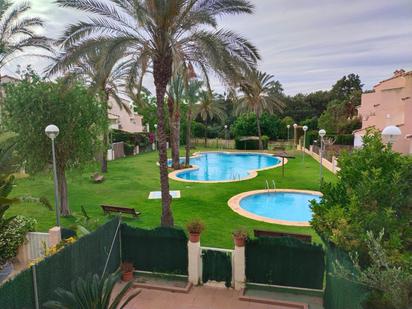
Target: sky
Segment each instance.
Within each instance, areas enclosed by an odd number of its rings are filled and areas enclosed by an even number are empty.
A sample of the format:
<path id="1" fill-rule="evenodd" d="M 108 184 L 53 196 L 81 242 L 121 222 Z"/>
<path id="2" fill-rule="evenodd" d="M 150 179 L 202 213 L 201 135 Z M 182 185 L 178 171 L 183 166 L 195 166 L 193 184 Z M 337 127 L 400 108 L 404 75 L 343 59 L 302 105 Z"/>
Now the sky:
<path id="1" fill-rule="evenodd" d="M 253 15 L 246 15 L 223 17 L 218 26 L 230 29 L 249 39 L 259 49 L 262 59 L 259 63 L 259 69 L 273 75 L 282 84 L 286 94 L 307 93 L 319 90 L 327 90 L 342 76 L 352 73 L 359 74 L 365 89 L 370 89 L 381 80 L 391 77 L 396 69 L 412 70 L 412 0 L 252 0 L 256 10 Z M 52 37 L 57 37 L 62 33 L 67 25 L 85 17 L 76 11 L 57 7 L 52 0 L 31 0 L 32 7 L 31 15 L 41 16 L 46 22 L 46 28 L 42 33 Z M 11 74 L 16 71 L 16 64 L 24 65 L 31 63 L 35 69 L 42 71 L 47 61 L 26 56 L 19 58 L 8 66 L 2 74 Z M 213 79 L 212 86 L 220 93 L 224 90 L 217 79 Z M 149 89 L 153 89 L 151 78 L 147 78 L 146 85 Z"/>

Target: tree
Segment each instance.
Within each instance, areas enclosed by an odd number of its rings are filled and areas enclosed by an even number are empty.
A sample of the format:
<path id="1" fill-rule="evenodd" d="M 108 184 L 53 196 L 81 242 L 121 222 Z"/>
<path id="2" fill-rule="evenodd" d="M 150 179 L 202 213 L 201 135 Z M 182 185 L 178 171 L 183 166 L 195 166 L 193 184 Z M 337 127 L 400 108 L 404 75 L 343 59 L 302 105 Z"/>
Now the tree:
<path id="1" fill-rule="evenodd" d="M 99 139 L 107 123 L 106 112 L 96 97 L 91 95 L 85 87 L 79 83 L 75 83 L 68 87 L 61 79 L 57 82 L 47 82 L 34 75 L 29 75 L 21 83 L 7 85 L 3 114 L 6 128 L 17 134 L 16 141 L 16 148 L 20 155 L 25 160 L 28 171 L 34 172 L 42 170 L 49 165 L 52 157 L 50 140 L 44 133 L 45 127 L 52 123 L 59 127 L 60 133 L 56 140 L 57 173 L 59 185 L 60 207 L 62 216 L 70 214 L 68 202 L 67 184 L 65 174 L 67 168 L 92 160 L 100 146 Z"/>
<path id="2" fill-rule="evenodd" d="M 240 84 L 240 89 L 243 94 L 243 96 L 239 98 L 238 102 L 237 113 L 244 112 L 252 112 L 255 114 L 256 118 L 257 131 L 259 139 L 259 149 L 263 149 L 261 126 L 260 125 L 260 118 L 263 112 L 273 113 L 276 110 L 281 111 L 285 104 L 279 100 L 278 92 L 279 84 L 274 81 L 272 75 L 255 70 L 252 70 Z"/>
<path id="3" fill-rule="evenodd" d="M 124 309 L 140 292 L 140 290 L 132 292 L 123 300 L 134 283 L 131 281 L 124 285 L 117 294 L 113 293 L 115 285 L 119 280 L 120 276 L 117 272 L 105 277 L 99 277 L 97 274 L 93 275 L 88 275 L 84 278 L 79 278 L 72 283 L 72 287 L 71 291 L 60 288 L 56 289 L 55 293 L 58 299 L 46 302 L 43 306 L 50 309 L 76 309 L 80 308 L 101 309 Z"/>
<path id="4" fill-rule="evenodd" d="M 171 143 L 172 163 L 172 168 L 176 170 L 180 168 L 180 157 L 179 153 L 180 139 L 180 107 L 184 98 L 184 82 L 181 76 L 177 75 L 171 80 L 167 94 L 169 116 L 170 138 Z"/>
<path id="5" fill-rule="evenodd" d="M 59 42 L 67 49 L 86 50 L 92 46 L 99 45 L 106 41 L 110 41 L 115 44 L 127 46 L 130 56 L 137 63 L 136 67 L 151 67 L 156 91 L 158 127 L 158 134 L 160 178 L 162 197 L 162 207 L 161 226 L 173 226 L 173 218 L 170 205 L 171 201 L 168 176 L 164 106 L 166 89 L 171 79 L 173 67 L 185 63 L 189 63 L 203 73 L 214 72 L 224 79 L 234 83 L 242 73 L 254 66 L 259 58 L 256 48 L 244 38 L 228 30 L 217 29 L 218 18 L 223 16 L 246 13 L 252 13 L 254 7 L 246 0 L 221 0 L 217 1 L 201 0 L 159 0 L 155 1 L 149 0 L 120 0 L 105 2 L 94 0 L 56 0 L 59 5 L 97 14 L 98 18 L 92 18 L 87 21 L 81 21 L 69 27 Z"/>
<path id="6" fill-rule="evenodd" d="M 200 117 L 200 119 L 204 122 L 205 128 L 205 133 L 204 138 L 205 142 L 205 146 L 207 146 L 207 130 L 208 122 L 216 118 L 223 122 L 225 116 L 223 108 L 218 100 L 212 94 L 207 91 L 202 91 L 199 96 L 199 103 L 195 107 L 195 113 L 196 117 Z"/>
<path id="7" fill-rule="evenodd" d="M 43 27 L 44 23 L 43 20 L 37 17 L 30 17 L 24 16 L 30 8 L 29 4 L 24 2 L 19 4 L 14 4 L 7 0 L 0 0 L 0 69 L 4 67 L 8 62 L 12 60 L 16 53 L 28 47 L 35 47 L 47 50 L 50 50 L 49 39 L 43 36 L 36 35 L 34 29 L 36 27 Z"/>
<path id="8" fill-rule="evenodd" d="M 339 171 L 336 183 L 325 183 L 322 188 L 323 196 L 320 202 L 312 202 L 313 218 L 311 223 L 314 228 L 321 236 L 347 251 L 358 251 L 362 262 L 367 262 L 366 243 L 367 230 L 377 234 L 383 229 L 386 233 L 384 238 L 383 246 L 390 256 L 391 261 L 401 264 L 411 259 L 412 239 L 412 229 L 410 223 L 412 219 L 412 211 L 410 202 L 412 197 L 412 189 L 410 185 L 412 181 L 412 160 L 393 151 L 390 145 L 386 145 L 382 143 L 379 131 L 370 131 L 363 137 L 363 147 L 350 153 L 342 153 L 339 158 Z"/>
<path id="9" fill-rule="evenodd" d="M 360 265 L 358 255 L 356 254 L 351 254 L 351 259 L 354 266 L 354 271 L 351 271 L 338 262 L 335 262 L 335 276 L 369 287 L 373 291 L 369 298 L 367 308 L 386 308 L 401 309 L 408 308 L 412 301 L 412 274 L 410 268 L 400 267 L 392 263 L 388 254 L 383 245 L 384 230 L 382 230 L 376 238 L 373 233 L 369 231 L 367 233 L 366 244 L 369 257 L 371 262 L 369 266 L 365 268 Z"/>
<path id="10" fill-rule="evenodd" d="M 55 59 L 55 63 L 49 68 L 49 76 L 58 72 L 63 72 L 67 74 L 65 78 L 69 81 L 79 79 L 87 84 L 92 94 L 99 96 L 105 110 L 109 109 L 109 98 L 113 99 L 114 103 L 125 109 L 131 114 L 131 110 L 120 94 L 120 89 L 125 87 L 125 81 L 129 71 L 128 62 L 122 62 L 125 52 L 124 46 L 119 46 L 107 41 L 106 43 L 95 47 L 83 53 L 76 50 L 72 50 L 63 52 Z M 106 174 L 107 168 L 108 126 L 103 133 L 103 143 L 104 147 L 102 153 L 101 172 Z"/>
<path id="11" fill-rule="evenodd" d="M 190 159 L 191 137 L 191 129 L 193 118 L 193 111 L 199 99 L 199 95 L 202 86 L 202 82 L 198 80 L 191 80 L 188 85 L 185 91 L 185 97 L 187 105 L 187 109 L 186 116 L 187 116 L 186 123 L 186 134 L 185 157 L 185 166 L 189 166 Z"/>
<path id="12" fill-rule="evenodd" d="M 353 98 L 354 94 L 360 95 L 362 92 L 363 83 L 362 85 L 359 75 L 352 73 L 350 75 L 344 76 L 333 85 L 331 91 L 331 98 L 341 101 L 347 101 Z"/>

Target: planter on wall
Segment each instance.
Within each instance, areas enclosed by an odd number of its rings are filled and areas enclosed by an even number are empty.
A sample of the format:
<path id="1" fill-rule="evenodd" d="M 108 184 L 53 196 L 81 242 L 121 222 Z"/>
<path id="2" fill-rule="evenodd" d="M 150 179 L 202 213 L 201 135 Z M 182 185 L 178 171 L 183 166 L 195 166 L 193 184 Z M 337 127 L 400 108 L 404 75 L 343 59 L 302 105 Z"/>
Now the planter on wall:
<path id="1" fill-rule="evenodd" d="M 199 242 L 200 240 L 200 233 L 189 233 L 189 238 L 190 242 L 195 243 Z"/>

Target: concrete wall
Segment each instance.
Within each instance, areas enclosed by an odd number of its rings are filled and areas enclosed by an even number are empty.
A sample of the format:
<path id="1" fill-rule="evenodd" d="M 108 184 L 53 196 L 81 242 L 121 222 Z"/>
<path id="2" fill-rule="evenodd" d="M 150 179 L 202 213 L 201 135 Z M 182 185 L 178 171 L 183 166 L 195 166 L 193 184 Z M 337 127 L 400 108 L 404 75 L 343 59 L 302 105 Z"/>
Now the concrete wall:
<path id="1" fill-rule="evenodd" d="M 395 125 L 399 127 L 403 134 L 396 141 L 393 146 L 393 150 L 406 154 L 411 153 L 411 139 L 406 139 L 407 135 L 412 134 L 412 72 L 396 71 L 394 76 L 375 85 L 372 92 L 362 94 L 362 98 L 361 105 L 358 109 L 358 113 L 362 119 L 362 129 L 355 132 L 355 139 L 358 143 L 367 128 L 372 127 L 382 130 L 389 125 Z"/>

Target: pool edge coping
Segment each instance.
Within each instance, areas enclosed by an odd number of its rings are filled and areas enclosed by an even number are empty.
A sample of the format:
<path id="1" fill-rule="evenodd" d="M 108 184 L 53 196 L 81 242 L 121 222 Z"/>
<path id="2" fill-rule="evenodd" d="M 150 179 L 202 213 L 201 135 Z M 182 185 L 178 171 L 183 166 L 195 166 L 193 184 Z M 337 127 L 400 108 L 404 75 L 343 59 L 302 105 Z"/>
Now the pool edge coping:
<path id="1" fill-rule="evenodd" d="M 178 177 L 177 174 L 199 169 L 199 167 L 195 165 L 189 168 L 181 169 L 173 171 L 168 174 L 168 177 L 173 180 L 182 182 L 191 183 L 203 183 L 207 184 L 226 183 L 238 182 L 255 178 L 258 174 L 258 172 L 273 169 L 282 166 L 282 158 L 281 158 L 270 153 L 243 151 L 199 151 L 201 152 L 196 152 L 189 158 L 194 158 L 199 156 L 204 153 L 218 153 L 241 154 L 257 154 L 275 157 L 275 158 L 279 159 L 279 163 L 275 165 L 269 166 L 264 168 L 252 170 L 248 170 L 248 176 L 239 179 L 233 180 L 206 181 L 204 180 L 189 180 Z M 288 159 L 284 157 L 284 164 L 288 164 Z"/>
<path id="2" fill-rule="evenodd" d="M 243 192 L 234 196 L 229 199 L 227 203 L 230 208 L 235 212 L 240 215 L 250 219 L 267 223 L 269 223 L 290 226 L 309 227 L 311 226 L 309 221 L 291 221 L 276 219 L 272 219 L 254 214 L 240 207 L 240 201 L 245 197 L 257 194 L 262 194 L 270 192 L 284 192 L 299 193 L 303 193 L 320 196 L 323 196 L 322 192 L 310 190 L 288 189 L 264 189 L 262 190 L 255 190 Z"/>

